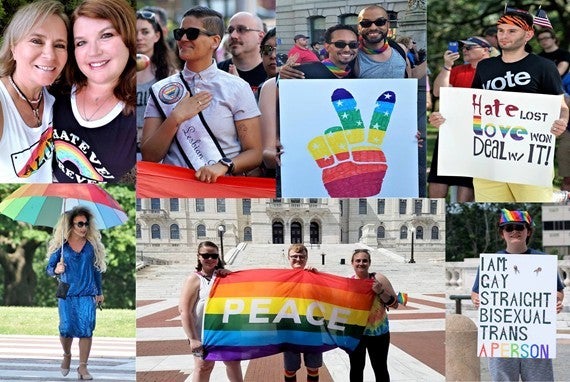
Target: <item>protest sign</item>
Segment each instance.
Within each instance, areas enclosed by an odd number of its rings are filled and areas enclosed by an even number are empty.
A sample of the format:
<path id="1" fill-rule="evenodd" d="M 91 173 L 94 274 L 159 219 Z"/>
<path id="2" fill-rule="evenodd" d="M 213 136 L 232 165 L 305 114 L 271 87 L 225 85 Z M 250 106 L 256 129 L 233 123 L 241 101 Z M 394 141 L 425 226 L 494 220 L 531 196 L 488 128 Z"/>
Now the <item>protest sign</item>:
<path id="1" fill-rule="evenodd" d="M 553 121 L 559 118 L 562 96 L 521 93 L 446 87 L 441 89 L 440 111 L 446 122 L 440 127 L 438 175 L 467 176 L 504 182 L 544 186 L 551 186 L 553 175 L 554 150 L 556 138 L 550 131 Z"/>
<path id="2" fill-rule="evenodd" d="M 371 279 L 363 280 L 345 278 L 324 273 L 298 270 L 256 269 L 254 270 L 237 271 L 216 279 L 205 307 L 202 338 L 205 360 L 244 360 L 273 355 L 287 350 L 303 352 L 322 352 L 338 347 L 348 351 L 355 350 L 366 325 L 374 296 Z"/>
<path id="3" fill-rule="evenodd" d="M 281 160 L 282 197 L 369 197 L 377 195 L 383 197 L 418 197 L 418 144 L 416 136 L 417 128 L 417 79 L 346 79 L 330 80 L 279 80 L 280 121 L 280 137 L 284 150 Z"/>
<path id="4" fill-rule="evenodd" d="M 480 274 L 479 285 L 480 306 L 478 313 L 478 348 L 477 352 L 479 357 L 528 358 L 556 358 L 556 299 L 557 273 L 557 257 L 547 255 L 535 255 L 481 254 L 479 269 Z"/>

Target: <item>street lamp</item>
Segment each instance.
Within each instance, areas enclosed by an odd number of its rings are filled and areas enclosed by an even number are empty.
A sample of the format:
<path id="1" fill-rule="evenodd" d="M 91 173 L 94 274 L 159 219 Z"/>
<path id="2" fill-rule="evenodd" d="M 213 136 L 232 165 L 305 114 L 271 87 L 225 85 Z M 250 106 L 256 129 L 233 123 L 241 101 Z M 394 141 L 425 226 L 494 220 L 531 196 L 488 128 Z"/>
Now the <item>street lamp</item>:
<path id="1" fill-rule="evenodd" d="M 409 263 L 415 263 L 414 256 L 414 238 L 416 229 L 412 226 L 410 230 L 411 230 L 411 257 Z"/>
<path id="2" fill-rule="evenodd" d="M 224 255 L 223 236 L 225 229 L 224 225 L 219 225 L 218 228 L 218 232 L 220 240 L 221 259 L 222 264 L 225 265 Z"/>

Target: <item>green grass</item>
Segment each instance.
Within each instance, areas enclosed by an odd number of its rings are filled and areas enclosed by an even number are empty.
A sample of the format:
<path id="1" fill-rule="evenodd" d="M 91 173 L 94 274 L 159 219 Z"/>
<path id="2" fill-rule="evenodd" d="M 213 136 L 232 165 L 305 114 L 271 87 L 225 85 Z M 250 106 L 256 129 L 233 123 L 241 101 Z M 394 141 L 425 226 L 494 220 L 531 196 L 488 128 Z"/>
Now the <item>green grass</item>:
<path id="1" fill-rule="evenodd" d="M 46 307 L 6 307 L 2 306 L 0 309 L 0 334 L 23 335 L 59 335 L 58 328 L 59 321 L 58 312 L 56 307 L 44 308 Z M 135 328 L 136 324 L 135 317 L 136 319 L 135 310 L 128 310 L 104 309 L 101 311 L 97 310 L 97 322 L 94 335 L 100 337 L 111 337 L 134 338 L 136 334 Z"/>

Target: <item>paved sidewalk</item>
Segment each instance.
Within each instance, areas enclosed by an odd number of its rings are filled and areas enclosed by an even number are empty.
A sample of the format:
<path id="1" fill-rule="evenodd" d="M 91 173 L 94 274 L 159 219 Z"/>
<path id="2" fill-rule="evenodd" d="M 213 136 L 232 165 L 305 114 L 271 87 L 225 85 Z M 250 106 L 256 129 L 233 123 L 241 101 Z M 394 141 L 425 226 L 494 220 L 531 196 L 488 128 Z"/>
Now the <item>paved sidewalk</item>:
<path id="1" fill-rule="evenodd" d="M 61 375 L 60 366 L 62 351 L 58 336 L 51 336 L 0 335 L 0 380 L 4 382 L 17 381 L 63 381 L 76 380 L 77 376 L 76 369 L 79 363 L 78 356 L 79 352 L 77 339 L 73 342 L 71 370 L 66 378 Z M 135 354 L 136 344 L 135 339 L 93 337 L 93 343 L 88 368 L 95 381 L 135 381 Z"/>
<path id="2" fill-rule="evenodd" d="M 406 307 L 390 311 L 391 342 L 388 363 L 392 381 L 444 381 L 444 334 L 445 303 L 443 267 L 439 264 L 409 264 L 383 256 L 381 261 L 377 256 L 374 270 L 381 269 L 398 289 L 409 292 L 410 301 Z M 181 327 L 177 305 L 182 283 L 195 265 L 181 259 L 179 264 L 165 265 L 151 265 L 137 272 L 137 382 L 162 381 L 191 381 L 193 369 L 193 359 L 189 353 L 185 335 Z M 246 382 L 282 382 L 282 355 L 253 360 L 242 361 L 242 370 Z M 280 251 L 271 251 L 277 255 L 268 256 L 266 251 L 248 249 L 230 260 L 228 267 L 235 270 L 253 268 L 287 268 Z M 323 353 L 324 366 L 321 370 L 321 382 L 348 382 L 349 356 L 339 348 Z M 350 267 L 338 265 L 341 254 L 352 253 L 345 248 L 336 255 L 334 250 L 327 249 L 327 266 L 320 264 L 320 256 L 310 256 L 309 264 L 316 266 L 319 270 L 345 276 L 350 271 Z M 210 381 L 227 381 L 223 363 L 217 362 Z M 364 382 L 374 381 L 373 371 L 367 359 Z M 304 376 L 299 371 L 297 380 L 304 381 Z"/>

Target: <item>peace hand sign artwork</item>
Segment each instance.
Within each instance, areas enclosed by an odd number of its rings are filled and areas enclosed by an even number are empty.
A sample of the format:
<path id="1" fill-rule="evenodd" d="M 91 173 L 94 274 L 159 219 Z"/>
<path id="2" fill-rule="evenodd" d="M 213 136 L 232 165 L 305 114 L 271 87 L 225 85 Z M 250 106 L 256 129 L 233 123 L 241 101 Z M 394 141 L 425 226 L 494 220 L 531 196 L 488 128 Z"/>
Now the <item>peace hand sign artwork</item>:
<path id="1" fill-rule="evenodd" d="M 326 129 L 323 134 L 314 138 L 308 143 L 307 148 L 318 166 L 322 169 L 322 181 L 330 197 L 368 197 L 380 193 L 385 175 L 388 170 L 388 164 L 384 153 L 381 148 L 392 114 L 396 101 L 396 94 L 392 91 L 385 91 L 377 98 L 376 103 L 369 126 L 365 128 L 360 111 L 354 98 L 350 92 L 343 88 L 339 88 L 332 93 L 331 100 L 342 126 L 336 126 Z"/>

